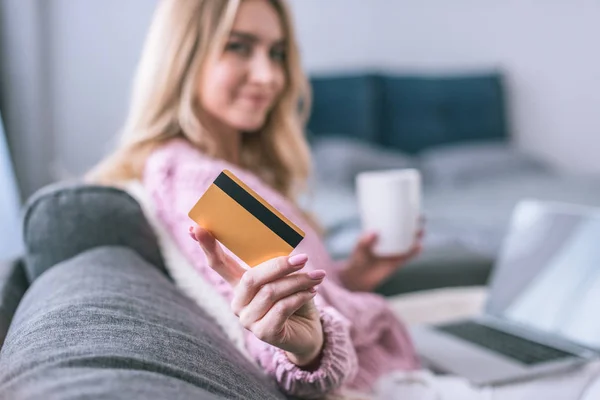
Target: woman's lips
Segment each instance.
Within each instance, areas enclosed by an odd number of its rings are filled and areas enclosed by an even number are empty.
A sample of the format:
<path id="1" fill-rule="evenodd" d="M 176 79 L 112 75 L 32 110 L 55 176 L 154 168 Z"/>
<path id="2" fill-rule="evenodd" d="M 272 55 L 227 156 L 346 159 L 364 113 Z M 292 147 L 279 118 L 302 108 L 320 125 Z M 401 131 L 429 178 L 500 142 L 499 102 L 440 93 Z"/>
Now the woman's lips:
<path id="1" fill-rule="evenodd" d="M 247 103 L 256 108 L 261 108 L 267 106 L 270 102 L 270 96 L 262 95 L 245 95 L 241 96 L 241 100 Z"/>

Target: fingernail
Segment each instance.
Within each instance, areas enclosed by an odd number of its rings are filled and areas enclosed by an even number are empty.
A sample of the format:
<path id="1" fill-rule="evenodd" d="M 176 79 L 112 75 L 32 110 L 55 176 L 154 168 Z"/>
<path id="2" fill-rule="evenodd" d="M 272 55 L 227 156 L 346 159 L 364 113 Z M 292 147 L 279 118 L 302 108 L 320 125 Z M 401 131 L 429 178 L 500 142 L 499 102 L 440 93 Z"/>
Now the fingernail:
<path id="1" fill-rule="evenodd" d="M 326 276 L 326 272 L 322 270 L 314 270 L 316 271 L 311 271 L 307 273 L 307 276 L 312 279 L 315 280 L 322 279 Z"/>
<path id="2" fill-rule="evenodd" d="M 306 263 L 309 257 L 305 254 L 298 254 L 288 258 L 288 262 L 290 266 L 299 266 Z"/>
<path id="3" fill-rule="evenodd" d="M 196 241 L 198 241 L 197 237 L 196 236 L 194 231 L 194 227 L 190 226 L 189 229 L 189 234 L 192 239 Z"/>
<path id="4" fill-rule="evenodd" d="M 316 288 L 312 287 L 313 288 L 309 288 L 308 291 L 311 293 L 315 293 L 317 292 Z"/>

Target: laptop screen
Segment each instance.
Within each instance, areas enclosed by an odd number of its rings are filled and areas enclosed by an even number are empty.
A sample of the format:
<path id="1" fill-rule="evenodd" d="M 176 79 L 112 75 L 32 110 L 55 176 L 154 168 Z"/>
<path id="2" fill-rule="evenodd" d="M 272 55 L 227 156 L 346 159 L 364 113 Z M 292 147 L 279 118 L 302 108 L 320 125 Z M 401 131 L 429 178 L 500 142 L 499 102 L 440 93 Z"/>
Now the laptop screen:
<path id="1" fill-rule="evenodd" d="M 524 201 L 518 205 L 514 212 L 509 231 L 492 277 L 490 296 L 487 306 L 487 313 L 533 328 L 562 336 L 591 348 L 600 349 L 600 214 L 588 208 L 531 201 Z"/>

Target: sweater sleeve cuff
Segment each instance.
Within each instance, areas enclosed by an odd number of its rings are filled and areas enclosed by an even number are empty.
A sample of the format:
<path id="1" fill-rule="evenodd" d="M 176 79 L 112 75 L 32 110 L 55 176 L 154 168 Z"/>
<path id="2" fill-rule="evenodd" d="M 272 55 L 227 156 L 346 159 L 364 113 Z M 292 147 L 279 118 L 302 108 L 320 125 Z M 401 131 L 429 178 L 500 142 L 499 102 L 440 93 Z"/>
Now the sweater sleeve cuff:
<path id="1" fill-rule="evenodd" d="M 290 361 L 284 351 L 278 348 L 271 346 L 270 362 L 261 356 L 262 360 L 270 364 L 266 369 L 272 372 L 281 388 L 288 394 L 305 398 L 316 398 L 340 388 L 343 384 L 353 379 L 358 369 L 357 358 L 350 336 L 349 322 L 332 307 L 324 307 L 320 312 L 324 335 L 324 344 L 319 367 L 309 371 L 297 366 Z"/>

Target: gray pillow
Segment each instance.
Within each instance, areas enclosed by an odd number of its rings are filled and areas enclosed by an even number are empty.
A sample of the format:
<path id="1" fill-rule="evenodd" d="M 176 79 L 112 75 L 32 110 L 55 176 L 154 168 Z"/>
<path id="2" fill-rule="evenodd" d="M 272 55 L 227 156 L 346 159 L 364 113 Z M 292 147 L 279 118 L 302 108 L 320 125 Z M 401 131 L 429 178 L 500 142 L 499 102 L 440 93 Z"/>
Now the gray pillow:
<path id="1" fill-rule="evenodd" d="M 502 141 L 484 141 L 440 146 L 421 153 L 419 163 L 427 182 L 438 187 L 452 187 L 479 182 L 495 178 L 508 176 L 515 174 L 549 172 L 548 166 L 538 159 L 519 150 L 509 143 Z"/>
<path id="2" fill-rule="evenodd" d="M 389 150 L 377 145 L 355 139 L 338 136 L 330 136 L 314 140 L 312 148 L 315 170 L 315 178 L 320 181 L 345 186 L 352 186 L 356 175 L 361 172 L 366 171 L 390 169 L 411 168 L 415 165 L 414 159 L 409 155 L 398 151 Z"/>
<path id="3" fill-rule="evenodd" d="M 33 282 L 38 276 L 57 263 L 91 248 L 99 246 L 123 246 L 131 248 L 138 252 L 143 258 L 166 274 L 166 270 L 158 246 L 156 237 L 137 201 L 124 191 L 111 187 L 81 184 L 58 183 L 45 187 L 34 194 L 27 202 L 23 226 L 26 252 L 25 257 L 25 268 L 29 282 Z"/>

